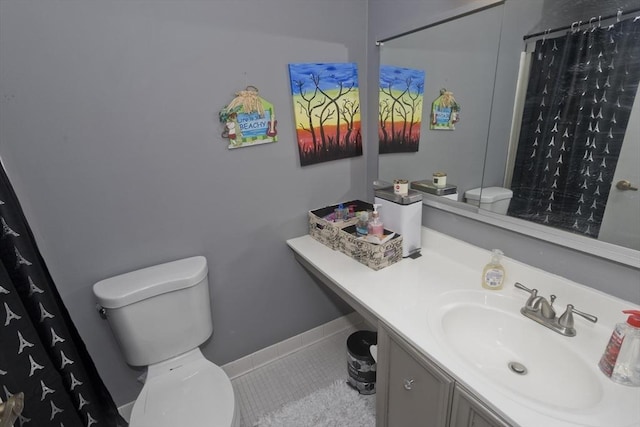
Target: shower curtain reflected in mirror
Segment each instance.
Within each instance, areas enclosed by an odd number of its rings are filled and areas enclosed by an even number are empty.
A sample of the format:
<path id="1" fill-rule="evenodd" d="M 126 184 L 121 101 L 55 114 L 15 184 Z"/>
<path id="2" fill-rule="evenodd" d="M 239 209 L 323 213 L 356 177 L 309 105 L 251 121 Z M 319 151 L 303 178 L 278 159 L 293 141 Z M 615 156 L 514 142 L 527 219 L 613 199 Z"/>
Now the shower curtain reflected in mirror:
<path id="1" fill-rule="evenodd" d="M 593 237 L 598 236 L 640 76 L 640 19 L 631 18 L 606 27 L 595 27 L 584 31 L 572 32 L 562 37 L 538 40 L 534 51 L 511 187 L 513 194 L 508 215 Z"/>

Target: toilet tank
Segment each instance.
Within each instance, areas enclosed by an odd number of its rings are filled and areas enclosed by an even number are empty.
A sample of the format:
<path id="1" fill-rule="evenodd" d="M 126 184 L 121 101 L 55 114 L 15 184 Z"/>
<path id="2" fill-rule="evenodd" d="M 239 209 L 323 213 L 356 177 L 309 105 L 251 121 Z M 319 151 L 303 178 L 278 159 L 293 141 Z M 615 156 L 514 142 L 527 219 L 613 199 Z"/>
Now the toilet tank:
<path id="1" fill-rule="evenodd" d="M 499 187 L 486 187 L 484 188 L 476 188 L 469 190 L 464 193 L 466 203 L 480 207 L 482 209 L 501 214 L 507 214 L 509 206 L 513 193 L 510 189 Z"/>
<path id="2" fill-rule="evenodd" d="M 135 366 L 144 366 L 163 361 L 198 347 L 209 338 L 212 332 L 212 323 L 206 259 L 200 255 L 142 269 L 100 281 L 93 286 L 94 293 L 128 363 Z"/>

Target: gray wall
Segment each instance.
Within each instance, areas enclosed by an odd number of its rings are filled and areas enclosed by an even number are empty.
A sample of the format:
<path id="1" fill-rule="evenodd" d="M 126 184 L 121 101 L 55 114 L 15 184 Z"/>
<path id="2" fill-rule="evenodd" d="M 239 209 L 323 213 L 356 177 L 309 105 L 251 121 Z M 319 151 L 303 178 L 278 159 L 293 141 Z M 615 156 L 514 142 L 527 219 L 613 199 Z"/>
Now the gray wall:
<path id="1" fill-rule="evenodd" d="M 294 62 L 358 62 L 362 95 L 366 92 L 366 28 L 367 4 L 364 0 L 334 1 L 293 0 L 211 1 L 0 1 L 0 153 L 57 286 L 101 374 L 118 405 L 133 400 L 140 389 L 136 371 L 126 366 L 107 326 L 96 314 L 91 287 L 96 281 L 122 272 L 201 253 L 208 258 L 215 336 L 202 349 L 213 362 L 222 364 L 329 321 L 351 310 L 315 283 L 295 261 L 284 240 L 306 233 L 306 210 L 366 195 L 366 156 L 300 168 L 296 145 L 287 64 Z M 258 86 L 261 95 L 276 106 L 279 142 L 228 151 L 216 114 L 246 85 Z"/>
<path id="2" fill-rule="evenodd" d="M 626 300 L 640 304 L 640 270 L 610 261 L 603 258 L 550 243 L 461 216 L 423 205 L 423 225 L 430 228 L 486 249 L 500 248 L 510 257 L 541 269 Z M 556 290 L 557 295 L 562 295 L 562 290 Z M 536 284 L 524 284 L 535 287 Z"/>

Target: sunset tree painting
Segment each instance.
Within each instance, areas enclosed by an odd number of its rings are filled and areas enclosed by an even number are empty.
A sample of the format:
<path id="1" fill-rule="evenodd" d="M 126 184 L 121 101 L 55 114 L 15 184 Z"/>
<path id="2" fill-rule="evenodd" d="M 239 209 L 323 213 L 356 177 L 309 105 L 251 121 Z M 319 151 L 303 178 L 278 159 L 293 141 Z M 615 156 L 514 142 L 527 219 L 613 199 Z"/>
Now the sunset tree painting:
<path id="1" fill-rule="evenodd" d="M 381 65 L 380 69 L 378 126 L 379 140 L 379 153 L 412 152 L 418 152 L 423 109 L 423 101 L 425 78 L 425 72 L 421 70 L 405 68 L 388 65 Z"/>
<path id="2" fill-rule="evenodd" d="M 362 155 L 362 140 L 360 120 L 360 109 L 357 67 L 355 63 L 298 63 L 289 65 L 290 77 L 300 161 L 302 166 L 333 160 Z"/>

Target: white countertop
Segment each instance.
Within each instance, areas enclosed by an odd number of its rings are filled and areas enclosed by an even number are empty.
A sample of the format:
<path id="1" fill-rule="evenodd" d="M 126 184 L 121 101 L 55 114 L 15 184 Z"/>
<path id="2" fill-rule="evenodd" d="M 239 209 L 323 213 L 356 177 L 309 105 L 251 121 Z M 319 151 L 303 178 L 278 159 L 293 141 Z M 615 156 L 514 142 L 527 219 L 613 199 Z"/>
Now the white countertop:
<path id="1" fill-rule="evenodd" d="M 405 259 L 377 272 L 341 253 L 325 246 L 307 235 L 286 241 L 290 248 L 350 297 L 422 352 L 436 362 L 453 377 L 482 398 L 485 403 L 507 419 L 522 427 L 567 427 L 572 426 L 625 427 L 640 426 L 640 387 L 629 387 L 617 384 L 600 374 L 603 396 L 599 403 L 589 407 L 573 409 L 554 407 L 529 399 L 493 382 L 439 341 L 428 323 L 429 311 L 434 312 L 434 301 L 444 294 L 457 290 L 476 290 L 521 299 L 523 305 L 529 295 L 513 286 L 516 281 L 530 288 L 537 288 L 542 296 L 557 295 L 556 308 L 572 303 L 578 310 L 596 315 L 599 319 L 595 325 L 576 315 L 575 323 L 578 335 L 572 338 L 562 336 L 537 324 L 549 334 L 549 342 L 541 342 L 540 346 L 551 345 L 558 340 L 565 340 L 579 348 L 583 360 L 595 369 L 615 324 L 625 320 L 622 309 L 640 309 L 636 305 L 508 258 L 508 254 L 503 260 L 506 276 L 504 289 L 499 291 L 484 291 L 481 286 L 482 269 L 490 259 L 491 252 L 422 227 L 422 256 L 416 259 Z M 558 369 L 571 369 L 571 366 L 562 366 Z"/>

